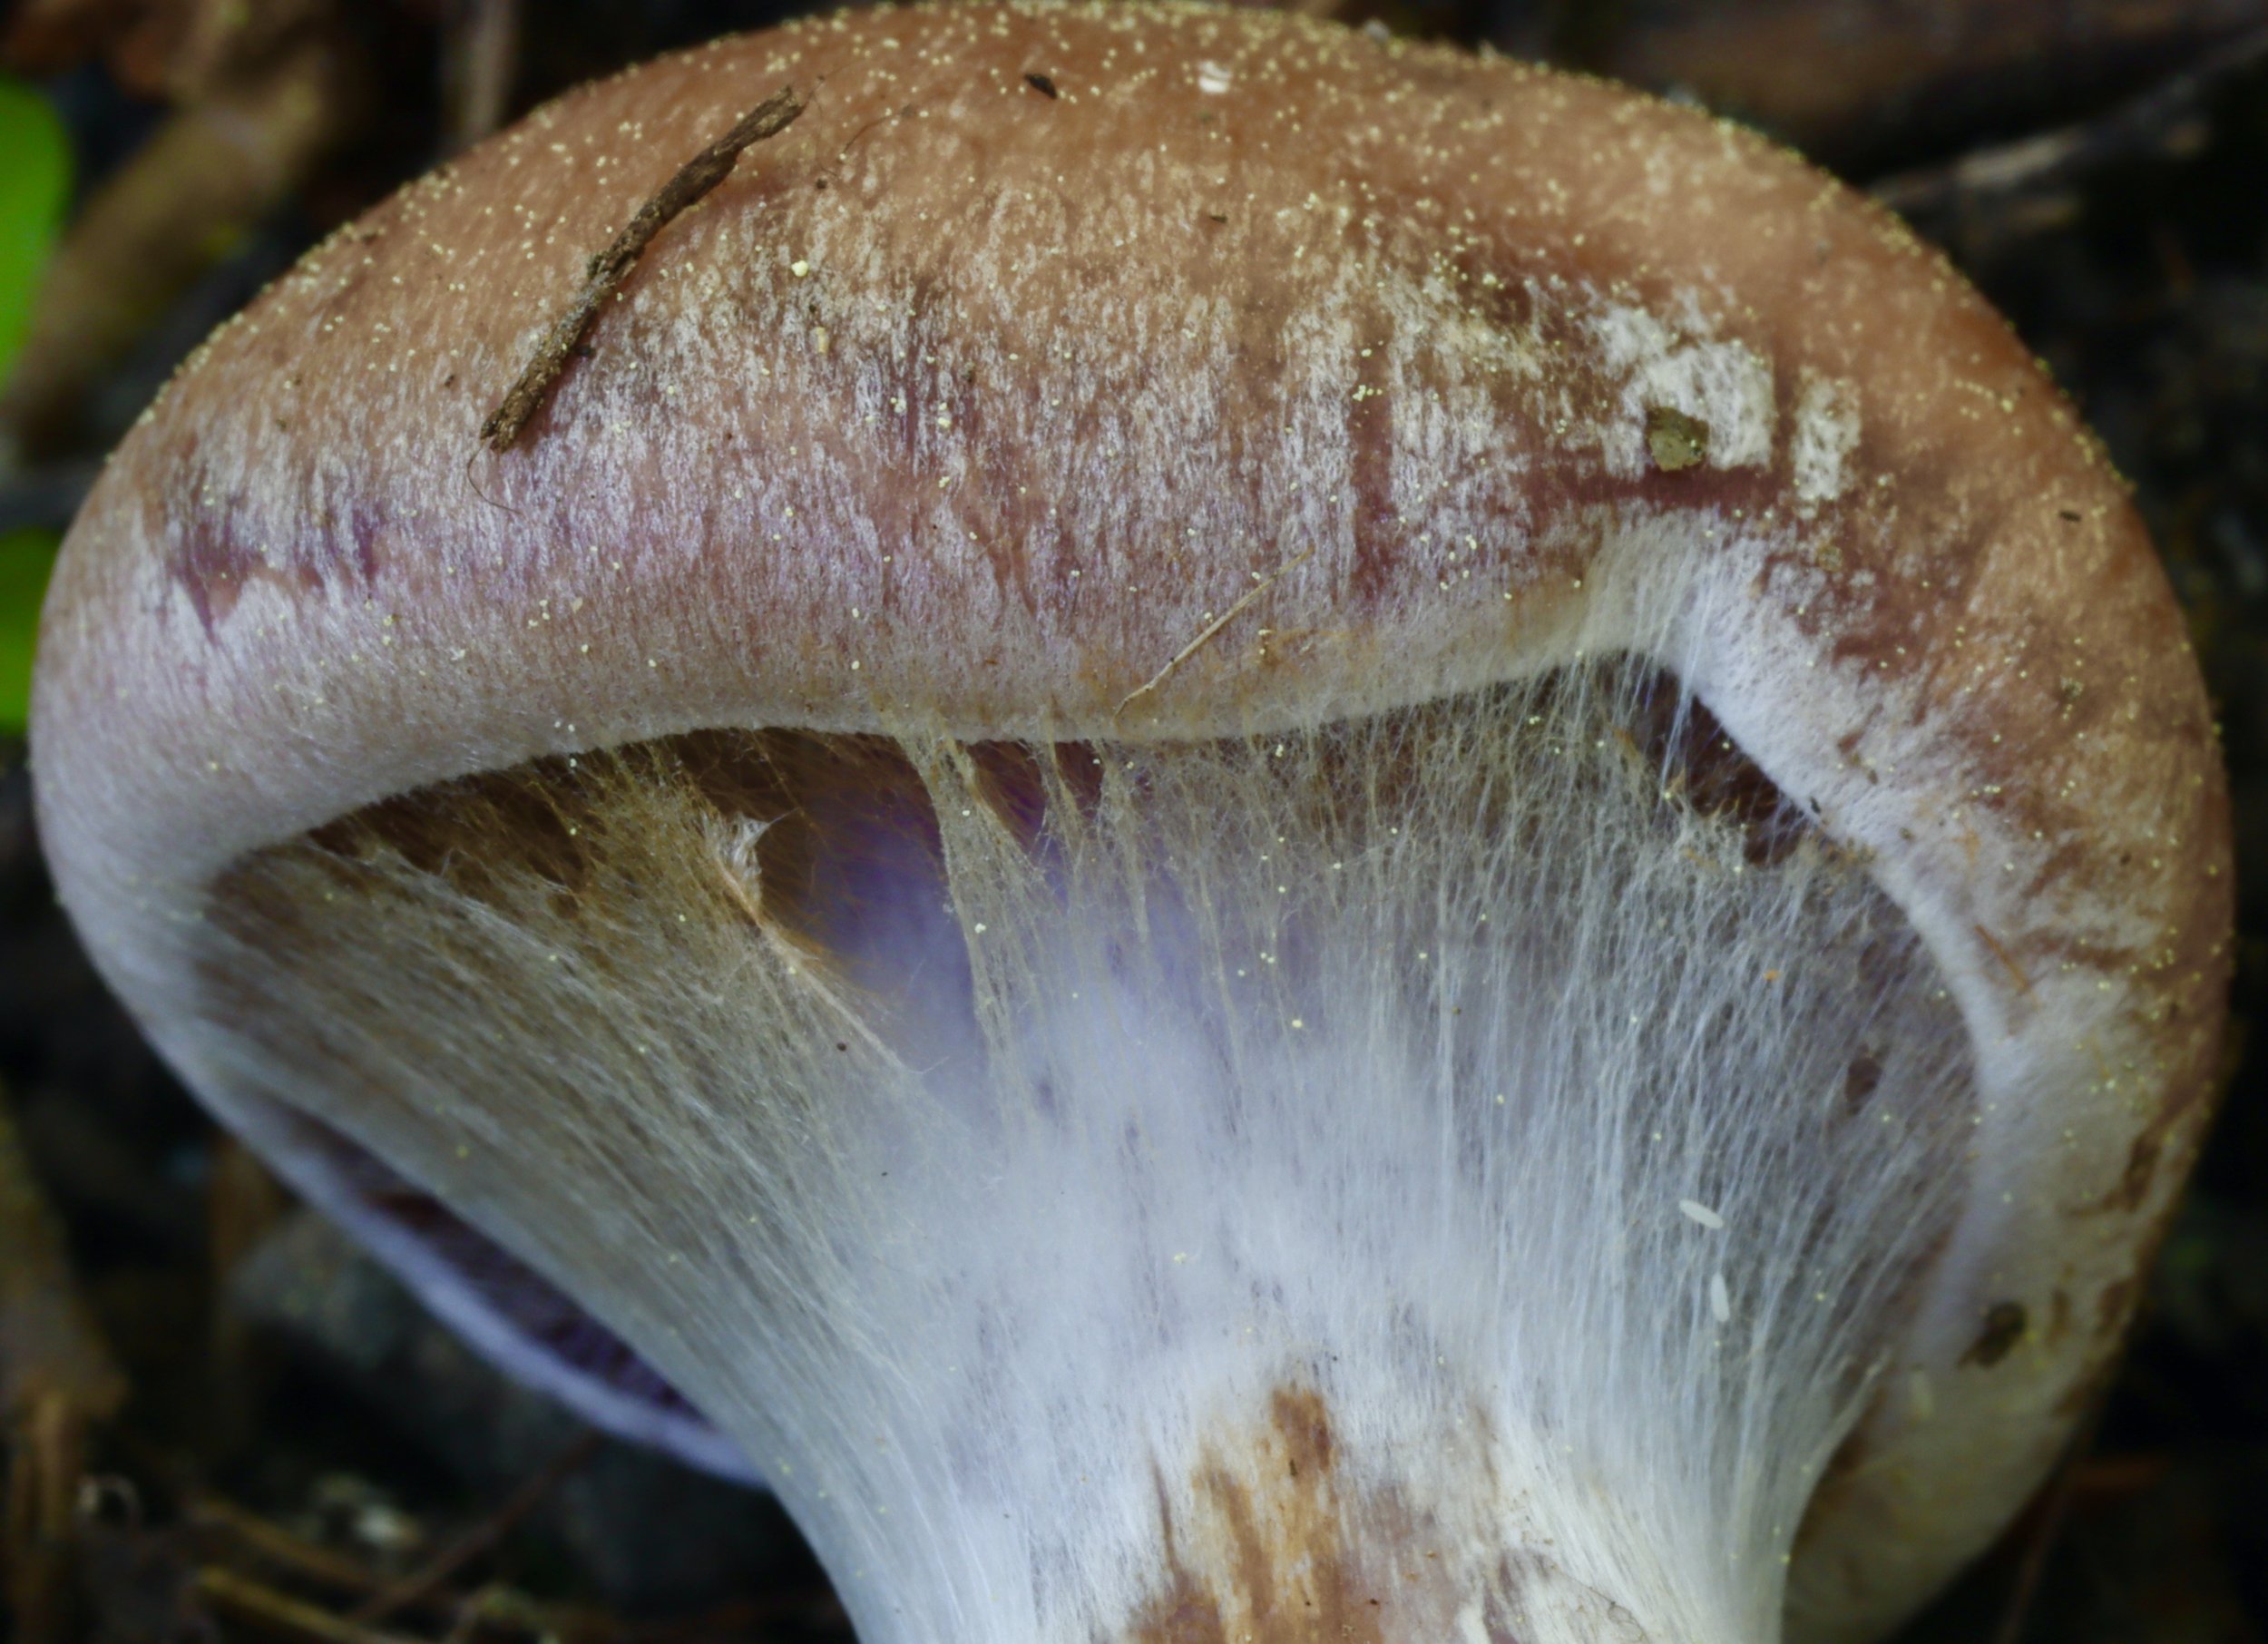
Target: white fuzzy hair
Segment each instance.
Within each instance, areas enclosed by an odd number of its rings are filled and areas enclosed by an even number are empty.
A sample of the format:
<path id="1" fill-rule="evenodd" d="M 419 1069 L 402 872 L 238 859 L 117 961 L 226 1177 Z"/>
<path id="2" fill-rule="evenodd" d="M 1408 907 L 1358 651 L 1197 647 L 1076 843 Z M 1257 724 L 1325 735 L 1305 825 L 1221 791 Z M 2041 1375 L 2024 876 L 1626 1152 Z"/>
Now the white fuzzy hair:
<path id="1" fill-rule="evenodd" d="M 1273 1389 L 1303 1388 L 1331 1415 L 1339 1471 L 1322 1510 L 1355 1581 L 1387 1597 L 1373 1639 L 1755 1644 L 1778 1637 L 1785 1567 L 1813 1491 L 1870 1398 L 1913 1282 L 1962 1196 L 1971 1106 L 1967 1039 L 1926 953 L 1860 863 L 1709 782 L 1693 705 L 1646 667 L 1596 661 L 1443 705 L 1294 734 L 1196 744 L 968 749 L 922 729 L 793 756 L 813 767 L 720 798 L 714 752 L 660 743 L 438 791 L 419 802 L 439 832 L 349 823 L 248 862 L 223 886 L 205 965 L 239 1097 L 307 1111 L 382 1155 L 584 1302 L 737 1439 L 812 1536 L 869 1644 L 977 1644 L 1185 1636 L 1143 1629 L 1167 1580 L 1207 1595 L 1226 1638 L 1305 1639 L 1206 1531 Z M 1264 1533 L 1290 1536 L 1294 1508 L 1256 1483 Z M 750 735 L 729 756 L 761 774 L 787 744 Z M 1324 1554 L 1302 1542 L 1285 1579 L 1316 1582 Z M 466 840 L 521 841 L 475 866 Z"/>

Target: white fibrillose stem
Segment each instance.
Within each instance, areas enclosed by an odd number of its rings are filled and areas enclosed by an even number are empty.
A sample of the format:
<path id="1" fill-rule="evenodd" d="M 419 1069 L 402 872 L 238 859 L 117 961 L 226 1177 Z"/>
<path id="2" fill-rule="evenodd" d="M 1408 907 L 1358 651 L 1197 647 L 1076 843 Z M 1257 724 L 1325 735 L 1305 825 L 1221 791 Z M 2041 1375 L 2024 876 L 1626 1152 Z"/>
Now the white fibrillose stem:
<path id="1" fill-rule="evenodd" d="M 1926 954 L 1861 864 L 1734 814 L 1706 815 L 1637 725 L 1675 722 L 1657 675 L 1611 663 L 1359 724 L 1207 744 L 1042 744 L 1012 758 L 906 728 L 893 749 L 864 745 L 832 776 L 810 738 L 760 801 L 738 799 L 667 749 L 620 756 L 434 800 L 457 829 L 523 829 L 532 794 L 577 828 L 474 876 L 378 830 L 270 852 L 226 891 L 212 973 L 324 1029 L 321 1042 L 228 1039 L 242 1088 L 351 1092 L 330 1111 L 591 1305 L 738 1441 L 813 1538 L 868 1644 L 1034 1644 L 1038 1639 L 1754 1644 L 1777 1637 L 1785 1562 L 1813 1487 L 1873 1389 L 1910 1275 L 1958 1197 L 1970 1101 L 1964 1036 Z M 783 743 L 749 737 L 737 758 L 780 768 Z"/>

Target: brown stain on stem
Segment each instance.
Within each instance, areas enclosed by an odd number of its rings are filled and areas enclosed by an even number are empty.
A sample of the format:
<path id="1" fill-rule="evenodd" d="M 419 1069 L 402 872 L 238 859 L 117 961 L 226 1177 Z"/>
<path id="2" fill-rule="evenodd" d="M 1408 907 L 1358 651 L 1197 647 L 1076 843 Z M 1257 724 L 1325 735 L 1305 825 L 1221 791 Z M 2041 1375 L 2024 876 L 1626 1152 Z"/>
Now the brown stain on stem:
<path id="1" fill-rule="evenodd" d="M 1376 1644 L 1442 1631 L 1464 1595 L 1453 1591 L 1430 1523 L 1389 1489 L 1356 1489 L 1344 1476 L 1339 1439 L 1325 1396 L 1313 1388 L 1286 1384 L 1271 1391 L 1266 1418 L 1250 1431 L 1206 1445 L 1189 1473 L 1182 1512 L 1162 1473 L 1157 1482 L 1163 1577 L 1117 1637 L 1130 1644 Z M 1512 1644 L 1511 1634 L 1491 1627 L 1491 1638 Z"/>
<path id="2" fill-rule="evenodd" d="M 1978 1336 L 1958 1362 L 1964 1367 L 1991 1368 L 2003 1361 L 2025 1339 L 2029 1328 L 2028 1311 L 2019 1301 L 2005 1300 L 1994 1304 L 1986 1310 Z"/>
<path id="3" fill-rule="evenodd" d="M 1994 933 L 1980 924 L 1974 924 L 1971 928 L 1996 959 L 2007 971 L 2019 994 L 2028 998 L 2034 991 L 2030 977 L 2010 951 Z"/>
<path id="4" fill-rule="evenodd" d="M 2165 1138 L 2155 1128 L 2135 1138 L 2117 1184 L 2094 1209 L 2130 1215 L 2140 1210 L 2148 1199 L 2165 1149 Z"/>

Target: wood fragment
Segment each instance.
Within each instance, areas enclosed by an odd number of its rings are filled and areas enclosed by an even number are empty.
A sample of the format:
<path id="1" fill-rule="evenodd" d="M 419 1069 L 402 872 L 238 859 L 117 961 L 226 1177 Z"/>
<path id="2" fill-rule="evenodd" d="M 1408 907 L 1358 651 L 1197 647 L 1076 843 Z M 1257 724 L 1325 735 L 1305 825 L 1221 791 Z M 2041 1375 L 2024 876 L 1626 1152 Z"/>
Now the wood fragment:
<path id="1" fill-rule="evenodd" d="M 1647 406 L 1645 435 L 1656 468 L 1666 473 L 1679 473 L 1705 462 L 1709 449 L 1710 431 L 1707 423 L 1668 406 Z"/>
<path id="2" fill-rule="evenodd" d="M 4 1096 L 0 1092 L 0 1414 L 19 1414 L 50 1394 L 65 1394 L 98 1419 L 112 1414 L 124 1398 L 125 1383 L 77 1292 L 61 1225 L 38 1188 Z"/>
<path id="3" fill-rule="evenodd" d="M 78 1492 L 84 1474 L 84 1444 L 89 1426 L 113 1414 L 124 1399 L 127 1385 L 77 1292 L 61 1226 L 39 1189 L 0 1093 L 0 1427 L 7 1461 L 5 1493 L 0 1495 L 0 1590 L 20 1644 L 56 1644 L 75 1633 Z"/>
<path id="4" fill-rule="evenodd" d="M 546 331 L 521 375 L 481 426 L 480 438 L 491 452 L 501 455 L 509 449 L 544 401 L 599 312 L 663 228 L 716 188 L 730 173 L 741 152 L 784 131 L 804 110 L 791 88 L 785 87 L 746 113 L 723 135 L 685 163 L 638 211 L 605 249 L 589 259 L 583 287 Z"/>
<path id="5" fill-rule="evenodd" d="M 1315 550 L 1309 548 L 1274 570 L 1234 602 L 1162 666 L 1152 677 L 1120 700 L 1114 711 L 1114 717 L 1122 716 L 1129 705 L 1141 697 L 1153 692 L 1174 671 L 1289 572 L 1311 557 Z"/>
<path id="6" fill-rule="evenodd" d="M 314 1644 L 416 1644 L 410 1637 L 375 1630 L 303 1600 L 270 1590 L 231 1571 L 210 1566 L 198 1571 L 194 1585 L 195 1597 L 219 1616 L 259 1636 Z"/>
<path id="7" fill-rule="evenodd" d="M 2110 1383 L 2107 1377 L 2097 1377 L 2098 1385 L 2089 1396 L 2087 1409 L 2065 1446 L 2062 1457 L 2047 1484 L 2035 1499 L 2036 1506 L 2024 1543 L 2023 1553 L 2006 1598 L 1991 1644 L 2022 1644 L 2042 1580 L 2051 1556 L 2065 1530 L 2080 1467 L 2096 1447 L 2109 1397 Z"/>
<path id="8" fill-rule="evenodd" d="M 210 1270 L 216 1290 L 224 1290 L 235 1271 L 290 1209 L 289 1192 L 241 1140 L 225 1136 L 217 1140 L 205 1186 Z M 258 1430 L 259 1406 L 272 1370 L 253 1322 L 236 1308 L 215 1309 L 208 1338 L 213 1391 L 208 1405 L 208 1429 L 216 1443 L 234 1447 Z"/>
<path id="9" fill-rule="evenodd" d="M 589 1462 L 599 1447 L 600 1434 L 591 1432 L 583 1434 L 524 1482 L 504 1502 L 403 1580 L 373 1595 L 352 1613 L 349 1620 L 357 1627 L 369 1627 L 425 1599 L 443 1587 L 459 1570 L 487 1552 L 540 1506 L 564 1480 Z"/>
<path id="10" fill-rule="evenodd" d="M 2207 54 L 2195 65 L 2094 119 L 1966 152 L 1947 162 L 1892 175 L 1874 182 L 1869 190 L 1875 199 L 1904 215 L 1927 219 L 1979 206 L 1995 209 L 2012 195 L 2059 188 L 2102 165 L 2162 146 L 2185 121 L 2199 118 L 2213 93 L 2234 76 L 2268 59 L 2268 29 L 2254 29 Z"/>
<path id="11" fill-rule="evenodd" d="M 450 152 L 467 147 L 501 127 L 508 111 L 517 72 L 523 25 L 521 0 L 460 0 L 446 33 L 445 70 L 445 144 Z"/>
<path id="12" fill-rule="evenodd" d="M 353 1556 L 307 1541 L 227 1498 L 202 1495 L 191 1502 L 185 1514 L 200 1564 L 229 1571 L 259 1584 L 269 1580 L 296 1590 L 311 1587 L 338 1595 L 322 1607 L 329 1612 L 401 1585 Z M 659 1644 L 697 1644 L 655 1623 L 635 1626 L 604 1610 L 541 1600 L 494 1585 L 468 1590 L 444 1582 L 414 1598 L 403 1598 L 396 1614 L 410 1613 L 429 1632 L 435 1620 L 470 1620 L 490 1632 L 500 1629 L 534 1638 L 624 1639 L 653 1630 Z M 502 1600 L 508 1593 L 513 1600 L 509 1618 Z"/>
<path id="13" fill-rule="evenodd" d="M 382 1575 L 349 1556 L 307 1541 L 226 1498 L 209 1496 L 191 1500 L 184 1515 L 202 1554 L 212 1562 L 279 1572 L 297 1585 L 314 1584 L 362 1599 L 386 1585 Z"/>

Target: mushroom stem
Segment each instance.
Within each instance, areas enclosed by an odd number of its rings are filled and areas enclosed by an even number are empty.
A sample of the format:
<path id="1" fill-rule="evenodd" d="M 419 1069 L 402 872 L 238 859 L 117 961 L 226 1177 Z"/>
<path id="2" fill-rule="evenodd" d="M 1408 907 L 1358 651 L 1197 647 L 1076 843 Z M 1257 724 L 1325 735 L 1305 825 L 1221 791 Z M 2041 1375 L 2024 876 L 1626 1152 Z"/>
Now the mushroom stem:
<path id="1" fill-rule="evenodd" d="M 1999 318 L 1883 214 L 1753 138 L 1607 86 L 1260 12 L 1126 3 L 855 11 L 677 55 L 547 107 L 337 236 L 202 351 L 106 468 L 58 562 L 33 711 L 42 838 L 92 954 L 190 1085 L 481 1342 L 626 1430 L 695 1456 L 734 1442 L 801 1517 L 871 1644 L 1758 1641 L 1879 1639 L 1986 1543 L 2038 1483 L 2110 1360 L 2210 1107 L 2231 928 L 2227 803 L 2206 699 L 2147 536 L 2098 451 Z M 480 419 L 612 238 L 760 97 L 787 83 L 811 100 L 628 271 L 521 440 L 468 474 Z"/>
<path id="2" fill-rule="evenodd" d="M 1785 1566 L 1813 1490 L 1882 1379 L 1912 1270 L 1949 1227 L 1972 1114 L 1964 1034 L 1928 954 L 1859 862 L 1819 840 L 1663 675 L 1611 660 L 1397 714 L 1226 741 L 965 745 L 948 739 L 686 738 L 435 790 L 260 856 L 224 882 L 206 975 L 236 1022 L 320 1023 L 321 1047 L 238 1035 L 229 1087 L 286 1095 L 373 1145 L 580 1297 L 736 1437 L 811 1533 L 868 1640 L 1437 1639 L 1759 1640 L 1778 1636 Z"/>

